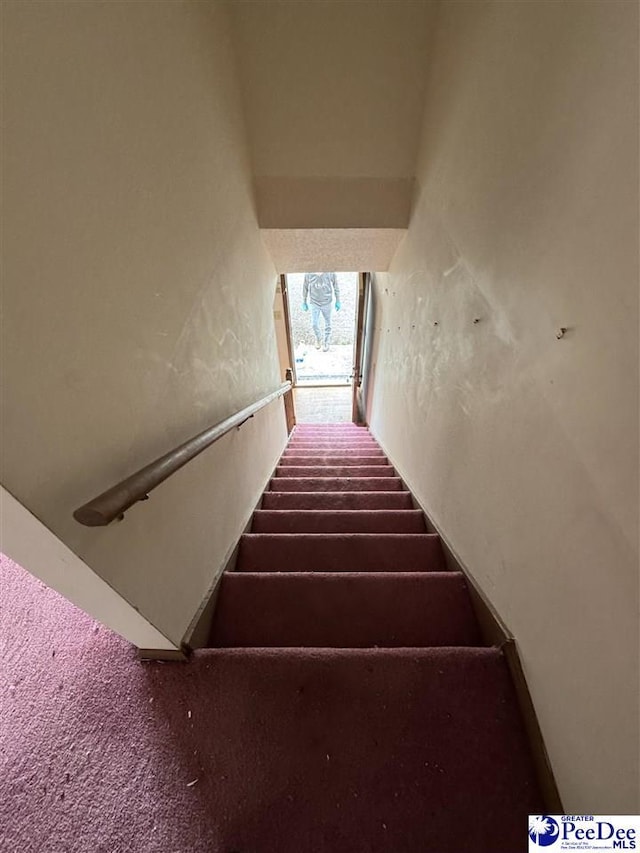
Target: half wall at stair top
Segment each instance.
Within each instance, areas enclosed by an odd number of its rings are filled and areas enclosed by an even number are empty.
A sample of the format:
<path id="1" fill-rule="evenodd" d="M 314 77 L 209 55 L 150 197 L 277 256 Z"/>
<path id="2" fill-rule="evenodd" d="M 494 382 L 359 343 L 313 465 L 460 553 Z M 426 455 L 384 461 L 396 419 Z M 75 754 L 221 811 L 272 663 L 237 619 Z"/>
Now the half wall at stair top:
<path id="1" fill-rule="evenodd" d="M 325 271 L 345 270 L 360 271 L 386 271 L 406 231 L 398 228 L 365 228 L 297 229 L 262 229 L 263 242 L 269 251 L 278 272 L 285 273 L 305 272 L 310 270 Z"/>
<path id="2" fill-rule="evenodd" d="M 259 225 L 266 229 L 406 228 L 409 221 L 413 183 L 426 84 L 425 58 L 428 53 L 434 7 L 432 2 L 309 2 L 300 3 L 233 3 L 232 16 L 250 144 Z"/>

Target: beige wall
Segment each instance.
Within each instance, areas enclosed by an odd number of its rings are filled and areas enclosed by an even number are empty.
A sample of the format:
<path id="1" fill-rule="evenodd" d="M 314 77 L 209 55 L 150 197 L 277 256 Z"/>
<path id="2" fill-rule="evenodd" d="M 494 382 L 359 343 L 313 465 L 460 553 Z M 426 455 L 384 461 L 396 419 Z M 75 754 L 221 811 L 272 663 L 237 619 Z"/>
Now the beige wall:
<path id="1" fill-rule="evenodd" d="M 70 516 L 75 507 L 161 453 L 276 387 L 279 379 L 272 311 L 276 274 L 260 239 L 254 210 L 248 154 L 226 10 L 216 3 L 8 2 L 4 4 L 4 268 L 2 481 L 10 492 L 173 641 L 179 641 L 229 547 L 234 542 L 285 440 L 281 401 L 202 456 L 129 513 L 125 522 L 103 530 L 81 528 Z"/>
<path id="2" fill-rule="evenodd" d="M 372 428 L 433 518 L 515 634 L 565 805 L 569 812 L 638 812 L 638 804 L 638 93 L 638 5 L 628 2 L 488 3 L 442 3 L 418 169 L 420 186 L 410 227 L 387 274 L 377 276 Z M 559 327 L 569 327 L 564 338 L 555 339 Z"/>
<path id="3" fill-rule="evenodd" d="M 425 88 L 424 63 L 431 33 L 430 22 L 434 3 L 396 0 L 362 3 L 340 2 L 327 4 L 324 0 L 307 0 L 303 3 L 269 0 L 258 3 L 232 2 L 231 7 L 255 175 L 300 178 L 413 178 Z"/>
<path id="4" fill-rule="evenodd" d="M 326 178 L 322 177 L 300 178 L 260 176 L 254 180 L 258 221 L 262 229 L 405 229 L 409 223 L 414 182 L 408 178 Z"/>
<path id="5" fill-rule="evenodd" d="M 333 271 L 338 270 L 387 270 L 401 240 L 406 232 L 402 229 L 360 228 L 356 229 L 262 229 L 261 234 L 277 269 L 283 272 L 305 272 L 311 270 Z"/>
<path id="6" fill-rule="evenodd" d="M 267 0 L 257 3 L 231 3 L 256 186 L 259 223 L 265 228 L 403 228 L 407 225 L 425 89 L 424 64 L 431 36 L 432 1 L 382 0 L 374 2 L 277 2 Z"/>
<path id="7" fill-rule="evenodd" d="M 28 566 L 30 572 L 74 604 L 139 648 L 176 651 L 177 646 L 166 638 L 155 628 L 130 604 L 81 560 L 0 485 L 0 559 L 10 558 L 20 566 Z"/>

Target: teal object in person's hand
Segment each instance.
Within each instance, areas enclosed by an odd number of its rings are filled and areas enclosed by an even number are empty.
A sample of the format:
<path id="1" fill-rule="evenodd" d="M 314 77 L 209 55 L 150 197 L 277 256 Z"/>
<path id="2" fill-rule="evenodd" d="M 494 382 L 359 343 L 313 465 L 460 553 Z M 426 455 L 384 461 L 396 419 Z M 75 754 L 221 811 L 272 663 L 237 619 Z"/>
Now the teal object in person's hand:
<path id="1" fill-rule="evenodd" d="M 303 303 L 302 306 L 303 311 L 308 311 L 308 305 L 307 303 Z"/>
<path id="2" fill-rule="evenodd" d="M 336 310 L 338 310 L 339 311 L 341 307 L 341 303 L 338 301 L 336 301 L 335 306 Z"/>

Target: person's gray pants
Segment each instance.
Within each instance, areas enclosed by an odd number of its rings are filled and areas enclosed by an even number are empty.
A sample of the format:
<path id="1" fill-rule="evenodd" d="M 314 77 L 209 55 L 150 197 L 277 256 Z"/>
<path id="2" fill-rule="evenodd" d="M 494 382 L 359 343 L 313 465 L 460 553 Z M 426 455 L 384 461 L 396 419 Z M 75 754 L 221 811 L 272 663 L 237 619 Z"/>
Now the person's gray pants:
<path id="1" fill-rule="evenodd" d="M 321 306 L 311 303 L 312 323 L 313 329 L 318 342 L 323 343 L 324 347 L 328 347 L 330 342 L 331 332 L 331 324 L 332 304 L 330 303 Z M 321 334 L 320 323 L 320 314 L 324 319 L 324 335 Z"/>

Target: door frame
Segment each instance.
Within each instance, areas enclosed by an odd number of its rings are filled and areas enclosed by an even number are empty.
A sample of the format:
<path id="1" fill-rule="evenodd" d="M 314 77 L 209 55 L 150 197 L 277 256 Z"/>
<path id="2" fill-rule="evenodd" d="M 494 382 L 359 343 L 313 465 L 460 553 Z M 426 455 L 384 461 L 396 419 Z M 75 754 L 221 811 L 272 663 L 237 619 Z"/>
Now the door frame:
<path id="1" fill-rule="evenodd" d="M 286 274 L 280 274 L 280 287 L 282 298 L 284 320 L 289 368 L 292 372 L 292 380 L 294 387 L 297 383 L 297 375 L 295 369 L 295 360 L 292 348 L 290 314 L 289 306 L 288 289 Z"/>
<path id="2" fill-rule="evenodd" d="M 358 319 L 358 300 L 356 299 L 354 318 L 352 360 L 352 373 L 346 376 L 347 382 L 316 381 L 300 382 L 295 360 L 295 353 L 292 340 L 290 307 L 288 292 L 287 276 L 295 273 L 285 273 L 280 275 L 285 317 L 285 324 L 287 340 L 287 349 L 291 366 L 293 387 L 308 388 L 345 388 L 353 386 L 353 366 L 356 349 L 356 326 Z M 361 273 L 352 272 L 357 276 L 356 286 L 358 289 Z M 347 270 L 342 272 L 352 273 Z"/>
<path id="3" fill-rule="evenodd" d="M 292 351 L 289 307 L 288 292 L 288 288 L 285 274 L 280 274 L 279 278 L 282 303 L 282 307 L 285 330 L 286 346 L 289 366 L 285 369 L 285 379 L 292 382 L 292 388 L 284 396 L 284 403 L 287 428 L 289 435 L 296 423 L 294 394 L 293 390 L 296 384 L 295 361 Z"/>
<path id="4" fill-rule="evenodd" d="M 352 419 L 355 424 L 366 424 L 366 412 L 362 386 L 363 382 L 364 361 L 368 337 L 367 320 L 369 312 L 371 293 L 371 273 L 359 273 L 359 287 L 357 307 L 357 328 L 354 355 L 354 365 L 352 379 L 353 394 L 352 399 Z"/>

